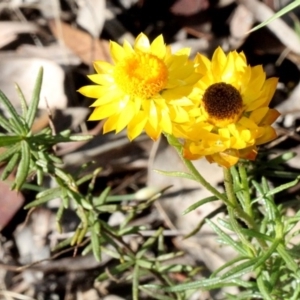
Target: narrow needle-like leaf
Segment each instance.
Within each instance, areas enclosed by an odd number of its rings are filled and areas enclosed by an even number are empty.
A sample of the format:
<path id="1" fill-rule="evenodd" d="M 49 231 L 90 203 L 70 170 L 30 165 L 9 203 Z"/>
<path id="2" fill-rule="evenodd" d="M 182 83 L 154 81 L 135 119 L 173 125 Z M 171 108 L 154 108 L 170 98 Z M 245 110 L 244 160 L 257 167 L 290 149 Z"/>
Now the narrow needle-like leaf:
<path id="1" fill-rule="evenodd" d="M 43 77 L 43 68 L 40 68 L 35 85 L 33 92 L 32 98 L 26 115 L 26 122 L 29 128 L 31 128 L 35 118 L 37 110 L 40 97 L 40 94 Z"/>

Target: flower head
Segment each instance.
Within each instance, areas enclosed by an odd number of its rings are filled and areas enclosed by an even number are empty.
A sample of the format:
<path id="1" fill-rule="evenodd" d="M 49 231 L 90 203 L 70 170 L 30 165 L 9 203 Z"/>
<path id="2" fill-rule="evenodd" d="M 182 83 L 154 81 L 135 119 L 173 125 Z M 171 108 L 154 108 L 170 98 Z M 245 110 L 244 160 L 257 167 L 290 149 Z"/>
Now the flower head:
<path id="1" fill-rule="evenodd" d="M 222 49 L 218 48 L 210 61 L 201 54 L 197 54 L 195 61 L 197 68 L 202 77 L 197 83 L 191 97 L 200 100 L 200 104 L 194 112 L 195 122 L 190 128 L 185 128 L 184 156 L 189 159 L 197 159 L 204 156 L 211 162 L 216 162 L 221 166 L 229 167 L 237 163 L 240 158 L 255 159 L 258 145 L 271 141 L 277 136 L 271 125 L 279 115 L 277 111 L 268 107 L 277 86 L 277 78 L 266 79 L 262 66 L 249 67 L 243 53 L 231 52 L 226 56 Z"/>
<path id="2" fill-rule="evenodd" d="M 128 136 L 130 140 L 134 139 L 144 130 L 153 140 L 157 139 L 162 132 L 172 134 L 174 124 L 184 124 L 190 120 L 189 111 L 194 105 L 193 101 L 186 96 L 192 91 L 195 82 L 202 76 L 195 72 L 194 64 L 188 59 L 189 49 L 183 49 L 172 55 L 170 47 L 165 45 L 161 34 L 151 44 L 146 36 L 142 33 L 136 38 L 133 48 L 126 40 L 122 47 L 114 42 L 110 42 L 110 51 L 114 65 L 103 61 L 97 61 L 93 64 L 97 73 L 88 77 L 97 85 L 84 86 L 78 91 L 88 97 L 97 99 L 91 106 L 96 107 L 88 120 L 99 120 L 106 119 L 104 126 L 104 132 L 114 131 L 117 133 L 127 127 Z"/>

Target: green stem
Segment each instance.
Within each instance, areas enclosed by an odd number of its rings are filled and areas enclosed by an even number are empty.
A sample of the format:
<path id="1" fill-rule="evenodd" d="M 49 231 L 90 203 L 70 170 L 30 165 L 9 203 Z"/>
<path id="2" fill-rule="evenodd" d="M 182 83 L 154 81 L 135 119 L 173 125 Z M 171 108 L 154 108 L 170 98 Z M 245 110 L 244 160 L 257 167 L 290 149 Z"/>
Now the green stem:
<path id="1" fill-rule="evenodd" d="M 233 208 L 237 208 L 238 207 L 238 203 L 236 198 L 234 190 L 232 177 L 229 169 L 223 167 L 224 181 L 225 188 L 228 200 L 229 204 L 230 203 Z"/>
<path id="2" fill-rule="evenodd" d="M 250 193 L 249 192 L 249 187 L 248 183 L 246 170 L 243 164 L 239 164 L 239 172 L 241 180 L 243 191 L 243 196 L 245 208 L 244 208 L 246 213 L 253 219 L 254 218 L 254 214 L 252 209 Z"/>
<path id="3" fill-rule="evenodd" d="M 243 209 L 240 204 L 239 204 L 235 195 L 233 182 L 232 177 L 230 171 L 230 169 L 223 168 L 224 178 L 224 183 L 228 201 L 231 205 L 232 206 L 228 207 L 229 217 L 232 225 L 236 230 L 240 227 L 239 226 L 235 226 L 236 221 L 235 219 L 237 218 L 245 222 L 245 223 L 248 227 L 249 228 L 258 231 L 257 227 L 254 220 L 251 215 L 250 215 L 245 211 Z M 260 239 L 258 239 L 258 241 L 262 248 L 265 249 L 267 248 L 267 244 L 264 240 Z M 243 234 L 240 231 L 236 232 L 239 236 L 241 240 L 244 240 Z"/>
<path id="4" fill-rule="evenodd" d="M 193 175 L 195 180 L 197 181 L 204 187 L 214 195 L 221 200 L 228 204 L 228 201 L 226 197 L 216 189 L 207 181 L 204 178 L 198 171 L 190 160 L 185 159 L 182 154 L 182 145 L 178 142 L 176 138 L 170 135 L 166 135 L 169 144 L 174 147 L 182 160 L 184 164 L 188 169 L 192 175 Z"/>
<path id="5" fill-rule="evenodd" d="M 235 195 L 232 177 L 230 171 L 230 169 L 224 168 L 223 167 L 224 179 L 224 183 L 228 201 L 233 209 L 235 215 L 246 223 L 249 228 L 253 229 L 257 226 L 256 225 L 252 218 L 245 212 L 239 204 Z"/>

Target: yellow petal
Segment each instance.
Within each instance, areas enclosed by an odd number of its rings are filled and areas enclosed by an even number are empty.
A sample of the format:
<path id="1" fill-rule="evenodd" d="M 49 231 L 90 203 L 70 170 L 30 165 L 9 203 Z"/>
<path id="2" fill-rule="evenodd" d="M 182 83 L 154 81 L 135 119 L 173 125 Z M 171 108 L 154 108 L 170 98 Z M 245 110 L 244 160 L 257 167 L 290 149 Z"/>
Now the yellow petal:
<path id="1" fill-rule="evenodd" d="M 98 99 L 94 102 L 93 103 L 90 107 L 94 107 L 101 106 L 107 104 L 111 102 L 120 101 L 124 98 L 124 96 L 120 91 L 116 90 L 107 90 L 103 95 L 98 97 Z"/>
<path id="2" fill-rule="evenodd" d="M 159 127 L 153 128 L 149 122 L 147 122 L 145 126 L 145 131 L 150 138 L 155 141 L 158 139 L 161 133 L 161 129 Z"/>
<path id="3" fill-rule="evenodd" d="M 280 114 L 277 110 L 273 109 L 269 109 L 267 113 L 264 117 L 263 119 L 259 125 L 271 125 L 280 115 Z"/>
<path id="4" fill-rule="evenodd" d="M 150 50 L 151 48 L 151 53 L 161 59 L 163 59 L 165 57 L 166 53 L 166 47 L 164 43 L 164 40 L 162 35 L 160 35 L 151 43 Z"/>
<path id="5" fill-rule="evenodd" d="M 196 71 L 200 74 L 202 75 L 206 73 L 211 67 L 211 63 L 208 58 L 203 55 L 202 55 L 199 53 L 197 53 L 194 62 L 196 67 Z"/>
<path id="6" fill-rule="evenodd" d="M 150 52 L 150 43 L 148 37 L 142 33 L 140 33 L 136 39 L 134 44 L 134 48 L 135 50 L 139 50 L 147 53 Z"/>
<path id="7" fill-rule="evenodd" d="M 124 59 L 125 53 L 123 47 L 122 47 L 118 44 L 112 41 L 110 41 L 110 53 L 113 60 L 116 65 L 119 61 Z"/>
<path id="8" fill-rule="evenodd" d="M 119 115 L 118 122 L 117 120 L 116 133 L 117 133 L 124 129 L 132 119 L 134 115 L 134 110 L 132 106 L 134 106 L 130 103 L 132 102 L 128 102 L 126 106 L 124 108 Z"/>
<path id="9" fill-rule="evenodd" d="M 128 127 L 128 137 L 131 141 L 141 134 L 147 122 L 147 118 L 146 114 L 142 111 L 139 112 L 139 113 L 135 115 L 129 123 L 127 129 Z"/>
<path id="10" fill-rule="evenodd" d="M 269 108 L 267 107 L 262 107 L 257 109 L 253 111 L 252 111 L 249 117 L 252 120 L 257 124 L 261 124 L 260 123 L 264 117 L 265 117 L 269 110 Z"/>
<path id="11" fill-rule="evenodd" d="M 114 83 L 114 81 L 113 77 L 109 74 L 92 74 L 87 76 L 90 80 L 97 84 L 102 85 L 110 85 Z"/>
<path id="12" fill-rule="evenodd" d="M 239 124 L 240 125 L 248 129 L 255 130 L 257 129 L 257 127 L 256 123 L 252 120 L 243 116 L 243 118 L 242 116 L 238 122 Z"/>
<path id="13" fill-rule="evenodd" d="M 153 101 L 146 101 L 143 103 L 143 107 L 145 111 L 148 116 L 148 120 L 151 125 L 154 129 L 155 130 L 157 130 L 158 124 L 158 113 L 155 105 Z"/>
<path id="14" fill-rule="evenodd" d="M 162 111 L 161 114 L 161 118 L 159 123 L 159 127 L 162 128 L 162 131 L 169 134 L 172 134 L 172 123 L 168 112 L 164 111 Z"/>
<path id="15" fill-rule="evenodd" d="M 191 49 L 189 48 L 183 48 L 179 50 L 174 53 L 174 55 L 179 56 L 183 56 L 188 57 L 190 55 Z"/>
<path id="16" fill-rule="evenodd" d="M 113 115 L 117 112 L 119 111 L 119 103 L 114 102 L 114 103 L 107 104 L 100 107 L 96 107 L 93 112 L 89 118 L 89 120 L 101 120 L 109 117 Z"/>
<path id="17" fill-rule="evenodd" d="M 227 83 L 231 83 L 232 80 L 235 80 L 234 74 L 235 70 L 235 67 L 236 61 L 235 61 L 232 53 L 229 53 L 227 57 L 226 63 L 225 63 L 223 71 L 222 69 L 222 74 L 221 79 L 222 81 Z"/>
<path id="18" fill-rule="evenodd" d="M 98 74 L 107 73 L 112 73 L 114 66 L 109 63 L 105 61 L 95 61 L 93 64 L 94 68 Z"/>
<path id="19" fill-rule="evenodd" d="M 238 152 L 236 152 L 232 150 L 231 150 L 227 152 L 222 152 L 218 153 L 208 156 L 206 156 L 207 159 L 210 163 L 215 162 L 221 166 L 226 167 L 224 168 L 229 168 L 237 163 L 239 159 Z"/>
<path id="20" fill-rule="evenodd" d="M 79 89 L 78 92 L 87 97 L 94 98 L 98 98 L 103 96 L 107 91 L 107 87 L 100 86 L 96 85 L 87 85 L 89 86 L 84 86 Z"/>
<path id="21" fill-rule="evenodd" d="M 132 47 L 128 41 L 126 40 L 124 40 L 123 47 L 126 55 L 129 55 L 134 53 L 134 51 Z"/>
<path id="22" fill-rule="evenodd" d="M 262 136 L 256 140 L 256 144 L 259 145 L 269 142 L 275 139 L 277 136 L 275 129 L 270 126 L 265 126 L 264 128 L 264 132 L 263 136 Z"/>
<path id="23" fill-rule="evenodd" d="M 261 105 L 264 106 L 268 106 L 270 102 L 271 101 L 274 94 L 275 93 L 278 82 L 278 78 L 276 78 L 272 77 L 272 78 L 267 79 L 264 86 L 264 94 L 266 98 L 266 101 Z"/>
<path id="24" fill-rule="evenodd" d="M 119 118 L 119 116 L 120 115 L 116 114 L 111 116 L 105 121 L 103 128 L 103 132 L 104 134 L 108 132 L 110 132 L 116 130 L 116 126 Z"/>
<path id="25" fill-rule="evenodd" d="M 218 47 L 215 51 L 212 58 L 211 65 L 211 70 L 213 74 L 221 74 L 226 63 L 226 56 L 221 47 Z"/>

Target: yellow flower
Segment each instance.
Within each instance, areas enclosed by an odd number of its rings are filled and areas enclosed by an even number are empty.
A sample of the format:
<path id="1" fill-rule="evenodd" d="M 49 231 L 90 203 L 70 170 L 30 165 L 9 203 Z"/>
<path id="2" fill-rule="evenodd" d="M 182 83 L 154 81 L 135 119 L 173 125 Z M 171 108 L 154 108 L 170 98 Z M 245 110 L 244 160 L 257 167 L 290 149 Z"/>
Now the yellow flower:
<path id="1" fill-rule="evenodd" d="M 194 112 L 195 122 L 190 128 L 185 128 L 184 156 L 189 159 L 198 159 L 204 156 L 210 162 L 215 162 L 227 168 L 237 163 L 240 158 L 244 158 L 254 160 L 257 152 L 257 146 L 270 141 L 276 137 L 276 132 L 270 125 L 280 116 L 277 110 L 268 108 L 277 86 L 277 78 L 266 79 L 262 66 L 250 67 L 247 63 L 244 53 L 230 52 L 227 56 L 219 47 L 215 52 L 211 61 L 199 53 L 195 59 L 197 72 L 203 76 L 197 83 L 191 97 L 200 100 L 200 104 Z"/>
<path id="2" fill-rule="evenodd" d="M 96 107 L 88 120 L 99 120 L 106 119 L 104 126 L 104 133 L 112 131 L 119 132 L 127 127 L 128 138 L 132 140 L 141 134 L 143 130 L 155 141 L 162 132 L 172 134 L 174 125 L 188 122 L 190 120 L 189 111 L 195 104 L 187 96 L 192 90 L 195 83 L 201 76 L 195 72 L 194 62 L 188 61 L 189 49 L 185 48 L 172 55 L 170 47 L 165 45 L 162 35 L 158 36 L 151 44 L 146 36 L 141 33 L 136 39 L 133 47 L 125 40 L 123 47 L 114 42 L 110 42 L 110 52 L 114 63 L 113 65 L 103 61 L 97 61 L 93 64 L 97 74 L 88 76 L 96 85 L 85 86 L 79 89 L 80 94 L 97 99 L 91 106 Z"/>

